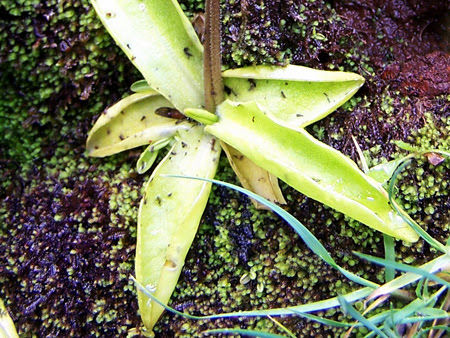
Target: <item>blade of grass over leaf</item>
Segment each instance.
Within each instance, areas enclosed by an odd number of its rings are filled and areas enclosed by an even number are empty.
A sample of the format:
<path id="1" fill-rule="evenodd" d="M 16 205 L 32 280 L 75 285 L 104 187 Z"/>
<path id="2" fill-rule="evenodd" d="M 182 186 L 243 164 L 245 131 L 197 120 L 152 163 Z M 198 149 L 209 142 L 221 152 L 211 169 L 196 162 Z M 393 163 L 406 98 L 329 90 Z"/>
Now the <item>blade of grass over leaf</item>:
<path id="1" fill-rule="evenodd" d="M 380 164 L 370 168 L 367 174 L 367 175 L 371 177 L 383 185 L 389 181 L 398 165 L 405 159 L 404 158 L 400 159 L 399 159 Z M 409 157 L 412 155 L 408 155 Z"/>
<path id="2" fill-rule="evenodd" d="M 389 204 L 387 193 L 378 183 L 360 171 L 356 164 L 343 154 L 315 139 L 303 129 L 296 131 L 277 124 L 265 115 L 256 103 L 238 103 L 227 100 L 218 107 L 217 112 L 220 117 L 219 122 L 205 126 L 205 130 L 241 152 L 256 164 L 268 171 L 307 196 L 325 204 L 377 230 L 407 241 L 416 241 L 419 237 L 402 218 L 396 214 Z"/>
<path id="3" fill-rule="evenodd" d="M 338 270 L 348 278 L 356 283 L 366 286 L 373 287 L 377 287 L 377 284 L 360 277 L 341 267 L 336 263 L 329 253 L 316 237 L 300 222 L 296 218 L 280 207 L 258 195 L 248 190 L 238 186 L 217 180 L 177 175 L 167 175 L 167 177 L 189 179 L 201 180 L 220 185 L 236 190 L 254 199 L 258 202 L 268 207 L 285 220 L 302 239 L 309 248 L 324 261 Z"/>

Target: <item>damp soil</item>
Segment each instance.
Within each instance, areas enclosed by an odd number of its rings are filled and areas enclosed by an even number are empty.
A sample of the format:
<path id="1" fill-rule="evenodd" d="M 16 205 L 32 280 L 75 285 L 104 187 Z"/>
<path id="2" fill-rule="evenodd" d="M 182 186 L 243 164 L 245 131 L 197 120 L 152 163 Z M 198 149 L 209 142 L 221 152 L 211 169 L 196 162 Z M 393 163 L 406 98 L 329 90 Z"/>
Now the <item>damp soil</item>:
<path id="1" fill-rule="evenodd" d="M 123 264 L 133 265 L 135 238 L 124 228 L 110 223 L 125 224 L 121 216 L 113 219 L 109 197 L 125 186 L 138 190 L 145 179 L 132 174 L 121 183 L 110 184 L 114 169 L 98 172 L 94 165 L 79 169 L 76 177 L 61 179 L 60 173 L 50 175 L 43 169 L 54 154 L 57 141 L 65 140 L 75 162 L 89 163 L 83 154 L 85 137 L 100 106 L 88 106 L 93 95 L 102 95 L 105 106 L 121 96 L 127 83 L 138 79 L 130 64 L 114 48 L 105 50 L 107 62 L 124 64 L 120 71 L 102 75 L 102 69 L 91 68 L 97 74 L 78 79 L 72 71 L 78 67 L 69 56 L 71 52 L 87 55 L 84 45 L 92 36 L 81 34 L 70 35 L 64 26 L 50 27 L 48 18 L 55 14 L 56 4 L 36 6 L 37 14 L 33 23 L 34 48 L 48 50 L 61 56 L 59 66 L 66 81 L 62 90 L 39 104 L 47 106 L 46 125 L 40 123 L 39 106 L 30 105 L 22 127 L 43 135 L 41 152 L 35 158 L 26 175 L 18 175 L 21 162 L 9 156 L 4 143 L 0 151 L 1 174 L 10 182 L 1 193 L 3 226 L 0 239 L 0 292 L 20 332 L 26 336 L 61 336 L 74 335 L 125 336 L 124 331 L 140 326 L 135 295 L 124 273 L 133 270 L 118 268 Z M 288 0 L 284 1 L 228 0 L 222 4 L 227 19 L 223 27 L 223 62 L 228 67 L 271 61 L 277 64 L 291 63 L 323 69 L 340 68 L 361 73 L 367 82 L 357 95 L 360 101 L 351 111 L 340 110 L 309 129 L 315 136 L 322 129 L 322 140 L 356 160 L 357 154 L 350 136 L 355 135 L 362 149 L 383 145 L 378 155 L 389 159 L 395 148 L 389 141 L 405 140 L 425 123 L 425 112 L 431 113 L 438 124 L 449 117 L 449 102 L 443 97 L 450 92 L 450 63 L 447 32 L 449 8 L 445 1 L 422 0 L 310 1 Z M 230 243 L 229 253 L 241 268 L 267 250 L 267 265 L 273 264 L 277 255 L 279 228 L 291 238 L 286 245 L 286 252 L 300 246 L 312 263 L 314 259 L 284 223 L 271 217 L 264 218 L 267 228 L 265 241 L 255 234 L 250 204 L 247 199 L 218 187 L 215 193 L 220 203 L 207 207 L 199 236 L 189 254 L 177 294 L 185 287 L 205 284 L 204 289 L 217 287 L 207 278 L 215 266 L 208 260 L 208 253 L 216 248 L 217 227 L 226 226 Z M 343 258 L 357 248 L 351 236 L 342 235 L 343 216 L 332 226 L 325 225 L 334 213 L 283 185 L 284 192 L 291 197 L 286 208 L 301 220 L 310 219 L 316 235 L 344 265 L 348 266 Z M 334 270 L 319 264 L 313 272 L 323 278 L 310 289 L 298 289 L 295 278 L 287 276 L 274 277 L 273 285 L 278 297 L 267 296 L 266 306 L 273 307 L 298 303 L 299 299 L 317 300 L 329 292 L 329 285 L 336 280 Z M 173 299 L 173 307 L 196 314 L 224 311 L 229 304 L 210 301 L 211 297 L 193 294 Z M 157 331 L 157 336 L 168 337 L 189 332 L 187 321 L 165 314 Z M 89 117 L 70 125 L 71 129 L 62 135 L 44 133 L 43 129 L 57 129 L 66 124 L 58 113 L 69 104 Z M 291 319 L 283 322 L 292 330 L 308 336 L 335 335 L 331 329 L 314 326 L 301 319 Z M 21 72 L 20 64 L 14 70 L 5 50 L 0 55 L 2 78 L 8 77 L 13 87 L 22 88 L 15 83 L 14 72 Z M 230 208 L 229 204 L 240 207 L 239 226 L 232 219 L 224 222 L 216 210 Z M 196 329 L 239 325 L 238 320 L 196 324 Z M 8 29 L 8 20 L 18 19 L 1 6 L 0 27 Z M 136 152 L 114 160 L 115 167 L 136 159 Z M 429 249 L 424 244 L 417 256 L 418 263 L 429 257 Z M 239 279 L 228 271 L 230 288 L 240 284 Z M 380 270 L 364 264 L 367 274 L 375 276 Z M 386 113 L 383 100 L 389 96 L 392 115 Z M 11 32 L 20 45 L 23 35 Z M 11 97 L 27 95 L 21 90 L 16 90 Z M 45 51 L 39 64 L 45 72 Z M 449 203 L 448 198 L 441 203 L 441 213 Z M 333 234 L 342 234 L 332 243 L 328 240 Z M 240 310 L 251 308 L 253 303 L 249 300 Z M 60 40 L 59 30 L 71 36 Z M 138 199 L 127 202 L 133 207 L 137 207 Z M 380 244 L 378 251 L 369 250 L 371 254 L 382 254 Z M 63 167 L 54 166 L 57 171 L 64 171 Z"/>

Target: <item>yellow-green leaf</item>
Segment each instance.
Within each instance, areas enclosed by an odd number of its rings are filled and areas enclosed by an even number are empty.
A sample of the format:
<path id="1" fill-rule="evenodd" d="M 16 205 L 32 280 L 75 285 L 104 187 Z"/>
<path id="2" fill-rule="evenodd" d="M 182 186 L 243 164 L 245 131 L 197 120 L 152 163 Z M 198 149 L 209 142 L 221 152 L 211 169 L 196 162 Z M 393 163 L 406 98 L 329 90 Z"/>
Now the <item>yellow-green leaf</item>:
<path id="1" fill-rule="evenodd" d="M 96 157 L 103 157 L 142 145 L 148 144 L 154 141 L 171 136 L 178 130 L 191 128 L 191 124 L 187 122 L 163 117 L 155 114 L 155 110 L 163 106 L 173 107 L 166 99 L 153 90 L 145 92 L 139 93 L 128 96 L 106 110 L 99 118 L 90 132 L 88 138 L 86 147 L 89 155 Z"/>
<path id="2" fill-rule="evenodd" d="M 364 84 L 364 78 L 354 73 L 318 70 L 300 66 L 289 65 L 285 67 L 265 66 L 257 66 L 228 70 L 223 73 L 228 99 L 239 102 L 245 102 L 254 101 L 271 118 L 279 124 L 289 128 L 297 130 L 323 118 L 347 101 Z"/>
<path id="3" fill-rule="evenodd" d="M 234 148 L 222 142 L 221 145 L 232 167 L 243 187 L 256 193 L 272 202 L 275 202 L 281 204 L 287 204 L 278 185 L 278 179 L 267 171 L 258 166 L 257 165 Z M 265 209 L 269 210 L 271 209 L 252 199 L 253 204 L 259 209 Z"/>
<path id="4" fill-rule="evenodd" d="M 203 49 L 191 24 L 184 14 L 176 0 L 143 0 L 139 1 L 119 0 L 91 0 L 93 5 L 102 22 L 116 42 L 144 77 L 150 86 L 172 102 L 175 107 L 181 111 L 188 107 L 195 108 L 204 105 L 203 80 L 203 61 L 202 57 Z"/>
<path id="5" fill-rule="evenodd" d="M 2 300 L 0 298 L 0 337 L 9 338 L 17 338 L 19 337 L 17 333 L 16 329 L 12 320 L 8 313 L 8 312 Z"/>
<path id="6" fill-rule="evenodd" d="M 142 174 L 149 170 L 155 161 L 157 157 L 159 150 L 167 146 L 172 140 L 172 138 L 167 138 L 154 142 L 152 142 L 141 154 L 136 164 L 136 171 L 140 174 Z"/>
<path id="7" fill-rule="evenodd" d="M 226 101 L 218 107 L 219 122 L 206 126 L 205 130 L 238 150 L 259 166 L 267 170 L 302 193 L 331 207 L 375 229 L 397 238 L 409 241 L 416 241 L 418 236 L 409 226 L 390 206 L 387 193 L 380 184 L 359 170 L 356 164 L 347 157 L 336 150 L 316 140 L 303 129 L 296 131 L 279 125 L 266 116 L 255 103 L 246 103 L 242 104 Z"/>
<path id="8" fill-rule="evenodd" d="M 141 284 L 154 290 L 154 295 L 160 300 L 167 303 L 175 287 L 186 256 L 195 234 L 210 193 L 210 183 L 191 180 L 181 180 L 162 176 L 171 174 L 192 176 L 206 178 L 214 178 L 220 154 L 220 145 L 213 137 L 204 133 L 202 127 L 198 126 L 187 131 L 181 130 L 175 144 L 164 159 L 154 171 L 146 187 L 139 211 L 136 256 L 136 278 Z M 149 301 L 148 297 L 139 292 L 138 296 L 140 313 L 146 327 L 151 330 L 163 311 L 162 307 Z"/>

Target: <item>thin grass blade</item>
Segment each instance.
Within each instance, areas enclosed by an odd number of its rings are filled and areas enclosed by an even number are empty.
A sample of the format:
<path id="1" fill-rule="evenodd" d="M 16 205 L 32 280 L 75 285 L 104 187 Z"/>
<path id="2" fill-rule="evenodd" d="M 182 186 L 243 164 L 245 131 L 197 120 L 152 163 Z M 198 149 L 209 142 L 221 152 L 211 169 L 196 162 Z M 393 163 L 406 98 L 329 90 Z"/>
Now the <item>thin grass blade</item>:
<path id="1" fill-rule="evenodd" d="M 340 322 L 328 319 L 311 314 L 302 312 L 294 311 L 295 313 L 301 317 L 326 325 L 330 326 L 346 328 L 349 327 L 358 327 L 362 325 L 359 323 L 352 323 Z"/>
<path id="2" fill-rule="evenodd" d="M 433 247 L 439 251 L 445 253 L 449 253 L 450 249 L 439 242 L 431 236 L 425 231 L 413 220 L 407 215 L 405 211 L 399 208 L 397 204 L 394 200 L 394 190 L 395 184 L 401 171 L 408 165 L 409 165 L 412 159 L 407 157 L 406 157 L 396 168 L 389 183 L 388 190 L 389 200 L 394 209 L 401 218 L 420 236 Z"/>
<path id="3" fill-rule="evenodd" d="M 393 292 L 413 283 L 422 278 L 424 276 L 414 273 L 408 272 L 383 285 L 378 288 L 370 295 L 366 301 L 369 301 L 380 296 L 393 293 Z M 444 269 L 448 269 L 450 264 L 448 256 L 442 255 L 437 258 L 418 267 L 418 269 L 427 271 L 428 273 L 433 274 Z"/>
<path id="4" fill-rule="evenodd" d="M 291 331 L 278 321 L 274 318 L 270 316 L 267 317 L 273 322 L 290 337 L 292 338 L 296 338 L 296 337 Z"/>
<path id="5" fill-rule="evenodd" d="M 388 336 L 379 330 L 371 321 L 366 318 L 349 304 L 343 297 L 339 296 L 338 298 L 341 305 L 343 309 L 343 311 L 352 317 L 359 322 L 360 322 L 369 329 L 376 333 L 381 337 L 386 338 L 388 338 Z"/>
<path id="6" fill-rule="evenodd" d="M 401 263 L 389 261 L 384 259 L 364 254 L 356 252 L 353 253 L 359 257 L 369 261 L 369 262 L 388 267 L 398 270 L 415 274 L 419 276 L 427 278 L 447 287 L 450 287 L 450 283 L 441 278 L 440 278 L 426 270 Z M 445 255 L 447 258 L 447 264 L 450 268 L 450 256 Z"/>
<path id="7" fill-rule="evenodd" d="M 388 261 L 395 262 L 395 242 L 394 238 L 388 235 L 384 234 L 383 233 L 384 245 L 385 255 L 385 259 Z M 389 282 L 395 278 L 395 269 L 391 267 L 385 266 L 385 282 Z"/>
<path id="8" fill-rule="evenodd" d="M 253 330 L 239 329 L 215 329 L 211 330 L 203 331 L 202 334 L 205 335 L 205 334 L 210 335 L 222 334 L 231 335 L 242 335 L 250 337 L 271 338 L 285 338 L 285 336 L 271 333 Z"/>
<path id="9" fill-rule="evenodd" d="M 292 315 L 300 313 L 298 312 L 304 313 L 322 311 L 341 306 L 337 297 L 336 297 L 307 304 L 283 308 L 279 308 L 264 310 L 243 311 L 201 316 L 196 316 L 181 312 L 160 301 L 157 297 L 154 296 L 153 292 L 147 289 L 133 277 L 131 277 L 135 284 L 137 289 L 169 312 L 181 316 L 185 318 L 194 320 L 215 319 L 227 318 L 246 317 L 256 317 L 273 316 Z M 342 296 L 344 298 L 350 303 L 360 300 L 368 296 L 373 290 L 373 288 L 365 287 Z"/>
<path id="10" fill-rule="evenodd" d="M 337 269 L 348 278 L 357 283 L 365 286 L 376 287 L 377 284 L 360 277 L 341 267 L 336 263 L 329 253 L 316 237 L 300 222 L 292 215 L 280 207 L 260 196 L 248 190 L 238 186 L 228 183 L 216 180 L 194 177 L 175 175 L 167 176 L 169 177 L 202 180 L 224 186 L 240 192 L 254 199 L 258 202 L 268 207 L 285 220 L 303 240 L 308 247 L 317 255 L 328 264 Z"/>

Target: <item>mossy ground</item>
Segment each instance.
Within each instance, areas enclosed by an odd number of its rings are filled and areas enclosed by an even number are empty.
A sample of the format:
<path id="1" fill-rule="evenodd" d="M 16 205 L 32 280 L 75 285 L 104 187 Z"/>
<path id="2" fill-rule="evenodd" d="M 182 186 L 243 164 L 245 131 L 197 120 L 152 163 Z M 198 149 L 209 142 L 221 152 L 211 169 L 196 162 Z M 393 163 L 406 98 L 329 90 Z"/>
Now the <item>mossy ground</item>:
<path id="1" fill-rule="evenodd" d="M 135 174 L 134 165 L 138 152 L 134 151 L 104 159 L 85 158 L 84 147 L 87 132 L 98 114 L 128 92 L 128 86 L 140 77 L 106 33 L 86 0 L 50 1 L 23 0 L 18 2 L 0 1 L 0 81 L 3 96 L 0 100 L 0 199 L 0 293 L 22 335 L 123 336 L 140 325 L 134 288 L 128 279 L 133 273 L 137 205 L 145 178 Z M 445 70 L 449 63 L 445 42 L 441 37 L 446 5 L 438 1 L 386 1 L 382 6 L 371 0 L 362 5 L 338 1 L 239 1 L 223 1 L 223 50 L 225 68 L 257 63 L 291 63 L 326 69 L 336 69 L 359 72 L 368 82 L 354 98 L 332 115 L 309 128 L 314 136 L 358 160 L 351 136 L 355 136 L 371 165 L 401 156 L 402 152 L 390 141 L 403 140 L 420 147 L 448 149 L 449 117 L 449 80 Z M 321 299 L 351 290 L 353 286 L 314 256 L 285 224 L 268 212 L 256 211 L 246 198 L 220 187 L 215 187 L 172 301 L 174 307 L 197 314 L 286 306 Z M 354 258 L 352 250 L 378 255 L 383 255 L 382 235 L 282 185 L 288 200 L 287 209 L 308 226 L 340 263 L 351 270 L 376 281 L 382 281 L 384 271 Z M 441 242 L 448 236 L 449 214 L 449 160 L 435 167 L 425 161 L 412 166 L 399 185 L 402 204 L 418 222 Z M 273 332 L 280 332 L 269 319 L 256 319 L 192 322 L 166 314 L 155 330 L 159 336 L 192 335 L 206 328 L 244 325 Z M 417 265 L 433 257 L 435 253 L 422 241 L 412 245 L 398 242 L 398 260 Z M 297 318 L 280 320 L 292 331 L 305 336 L 335 336 L 337 331 Z M 225 161 L 221 161 L 218 179 L 237 182 Z M 190 15 L 203 9 L 203 1 L 180 1 Z M 339 312 L 329 312 L 335 318 L 343 318 Z"/>

